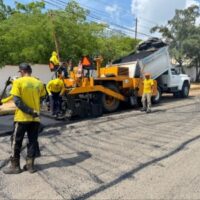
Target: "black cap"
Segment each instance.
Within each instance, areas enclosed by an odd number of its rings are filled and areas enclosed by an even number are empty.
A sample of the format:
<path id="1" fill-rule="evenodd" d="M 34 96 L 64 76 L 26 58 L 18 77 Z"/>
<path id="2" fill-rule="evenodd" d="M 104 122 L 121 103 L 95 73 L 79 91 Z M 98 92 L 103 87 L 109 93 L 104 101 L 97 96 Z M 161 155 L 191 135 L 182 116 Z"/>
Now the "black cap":
<path id="1" fill-rule="evenodd" d="M 32 70 L 31 66 L 27 63 L 21 63 L 19 66 L 19 73 L 21 70 L 26 71 L 30 73 L 32 72 Z"/>

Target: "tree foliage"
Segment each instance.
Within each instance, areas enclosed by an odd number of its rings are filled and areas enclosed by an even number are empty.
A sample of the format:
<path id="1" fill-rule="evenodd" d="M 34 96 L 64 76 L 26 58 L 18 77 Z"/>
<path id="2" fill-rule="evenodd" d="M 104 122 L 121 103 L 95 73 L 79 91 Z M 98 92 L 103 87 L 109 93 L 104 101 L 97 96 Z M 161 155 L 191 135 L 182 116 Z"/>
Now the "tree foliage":
<path id="1" fill-rule="evenodd" d="M 48 63 L 52 51 L 56 49 L 55 44 L 55 37 L 58 44 L 61 60 L 73 59 L 76 64 L 83 54 L 87 54 L 91 56 L 94 56 L 98 54 L 103 54 L 105 62 L 119 57 L 132 51 L 135 47 L 138 41 L 119 33 L 107 32 L 107 26 L 93 22 L 89 22 L 87 19 L 88 11 L 84 9 L 77 3 L 73 0 L 69 2 L 64 10 L 46 10 L 44 2 L 32 2 L 28 4 L 24 4 L 16 2 L 15 8 L 12 9 L 4 4 L 2 0 L 0 0 L 0 51 L 1 63 L 8 64 L 17 64 L 21 62 L 42 63 Z"/>
<path id="2" fill-rule="evenodd" d="M 197 75 L 196 79 L 198 80 L 200 75 L 199 68 L 200 70 L 200 59 L 199 55 L 200 49 L 199 41 L 200 42 L 199 38 L 200 32 L 200 28 L 198 24 L 196 23 L 199 16 L 200 16 L 199 11 L 199 7 L 195 5 L 183 10 L 176 10 L 175 15 L 171 20 L 169 20 L 166 26 L 159 26 L 153 27 L 151 31 L 153 32 L 157 31 L 161 33 L 162 35 L 170 45 L 170 50 L 172 55 L 179 64 L 181 68 L 182 66 L 184 61 L 190 61 L 190 65 L 192 65 L 196 67 L 197 71 Z"/>

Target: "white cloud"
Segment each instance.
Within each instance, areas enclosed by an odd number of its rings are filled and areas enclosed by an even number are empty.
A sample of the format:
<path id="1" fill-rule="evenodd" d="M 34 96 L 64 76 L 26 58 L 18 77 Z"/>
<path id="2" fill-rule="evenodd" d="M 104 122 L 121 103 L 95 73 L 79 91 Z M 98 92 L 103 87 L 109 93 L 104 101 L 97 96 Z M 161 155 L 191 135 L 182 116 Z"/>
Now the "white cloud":
<path id="1" fill-rule="evenodd" d="M 143 0 L 132 0 L 132 6 L 131 4 L 132 14 L 138 18 L 138 31 L 141 32 L 149 34 L 148 27 L 150 28 L 156 25 L 165 25 L 169 19 L 173 18 L 176 9 L 183 9 L 193 4 L 198 4 L 199 6 L 199 1 L 193 0 Z"/>
<path id="2" fill-rule="evenodd" d="M 109 14 L 112 19 L 116 19 L 115 20 L 118 24 L 120 15 L 121 11 L 121 8 L 116 4 L 111 5 L 113 6 L 109 5 L 105 7 L 105 11 Z"/>
<path id="3" fill-rule="evenodd" d="M 108 13 L 113 14 L 115 11 L 116 13 L 119 8 L 117 4 L 115 4 L 111 6 L 110 5 L 106 6 L 105 9 Z"/>

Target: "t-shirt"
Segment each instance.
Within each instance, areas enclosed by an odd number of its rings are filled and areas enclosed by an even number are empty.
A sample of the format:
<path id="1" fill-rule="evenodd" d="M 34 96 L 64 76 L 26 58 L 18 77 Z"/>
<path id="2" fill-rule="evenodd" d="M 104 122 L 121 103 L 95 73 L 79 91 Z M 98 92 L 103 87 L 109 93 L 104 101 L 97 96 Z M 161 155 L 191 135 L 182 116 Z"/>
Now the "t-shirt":
<path id="1" fill-rule="evenodd" d="M 47 84 L 47 88 L 48 94 L 51 94 L 51 92 L 59 93 L 60 91 L 62 93 L 64 89 L 64 84 L 62 80 L 58 78 L 54 79 L 48 82 L 50 83 Z"/>
<path id="2" fill-rule="evenodd" d="M 14 96 L 20 97 L 24 104 L 39 113 L 40 111 L 40 97 L 45 96 L 46 92 L 43 83 L 39 80 L 33 77 L 29 76 L 24 76 L 26 77 L 22 77 L 14 81 L 10 94 Z M 16 108 L 14 119 L 14 121 L 19 122 L 26 122 L 39 121 L 39 118 L 34 118 L 30 115 L 25 113 L 18 108 Z"/>
<path id="3" fill-rule="evenodd" d="M 144 83 L 143 93 L 147 94 L 152 92 L 152 89 L 151 89 L 154 84 L 153 79 L 146 79 L 142 82 Z"/>
<path id="4" fill-rule="evenodd" d="M 52 62 L 55 66 L 59 66 L 59 64 L 60 64 L 58 59 L 56 55 L 52 55 L 51 59 L 50 57 L 50 62 Z"/>

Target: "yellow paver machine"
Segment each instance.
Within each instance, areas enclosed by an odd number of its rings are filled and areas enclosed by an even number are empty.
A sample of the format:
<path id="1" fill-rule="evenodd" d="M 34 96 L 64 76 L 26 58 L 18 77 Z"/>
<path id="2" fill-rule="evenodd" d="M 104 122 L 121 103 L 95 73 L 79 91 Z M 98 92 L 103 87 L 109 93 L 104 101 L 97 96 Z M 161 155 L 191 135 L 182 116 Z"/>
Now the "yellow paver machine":
<path id="1" fill-rule="evenodd" d="M 120 102 L 125 102 L 124 103 L 133 107 L 136 107 L 140 101 L 142 95 L 143 87 L 143 78 L 141 77 L 140 70 L 139 66 L 137 64 L 130 66 L 110 65 L 112 66 L 101 67 L 101 63 L 102 59 L 100 57 L 96 59 L 96 65 L 95 69 L 87 68 L 83 68 L 81 74 L 78 67 L 74 67 L 73 71 L 71 71 L 69 78 L 63 78 L 65 85 L 65 94 L 63 100 L 62 108 L 65 113 L 71 113 L 72 115 L 89 116 L 87 115 L 95 116 L 99 116 L 104 112 L 108 113 L 116 111 L 119 108 Z M 158 82 L 154 81 L 154 90 L 151 98 L 155 98 L 157 94 L 157 83 Z"/>

